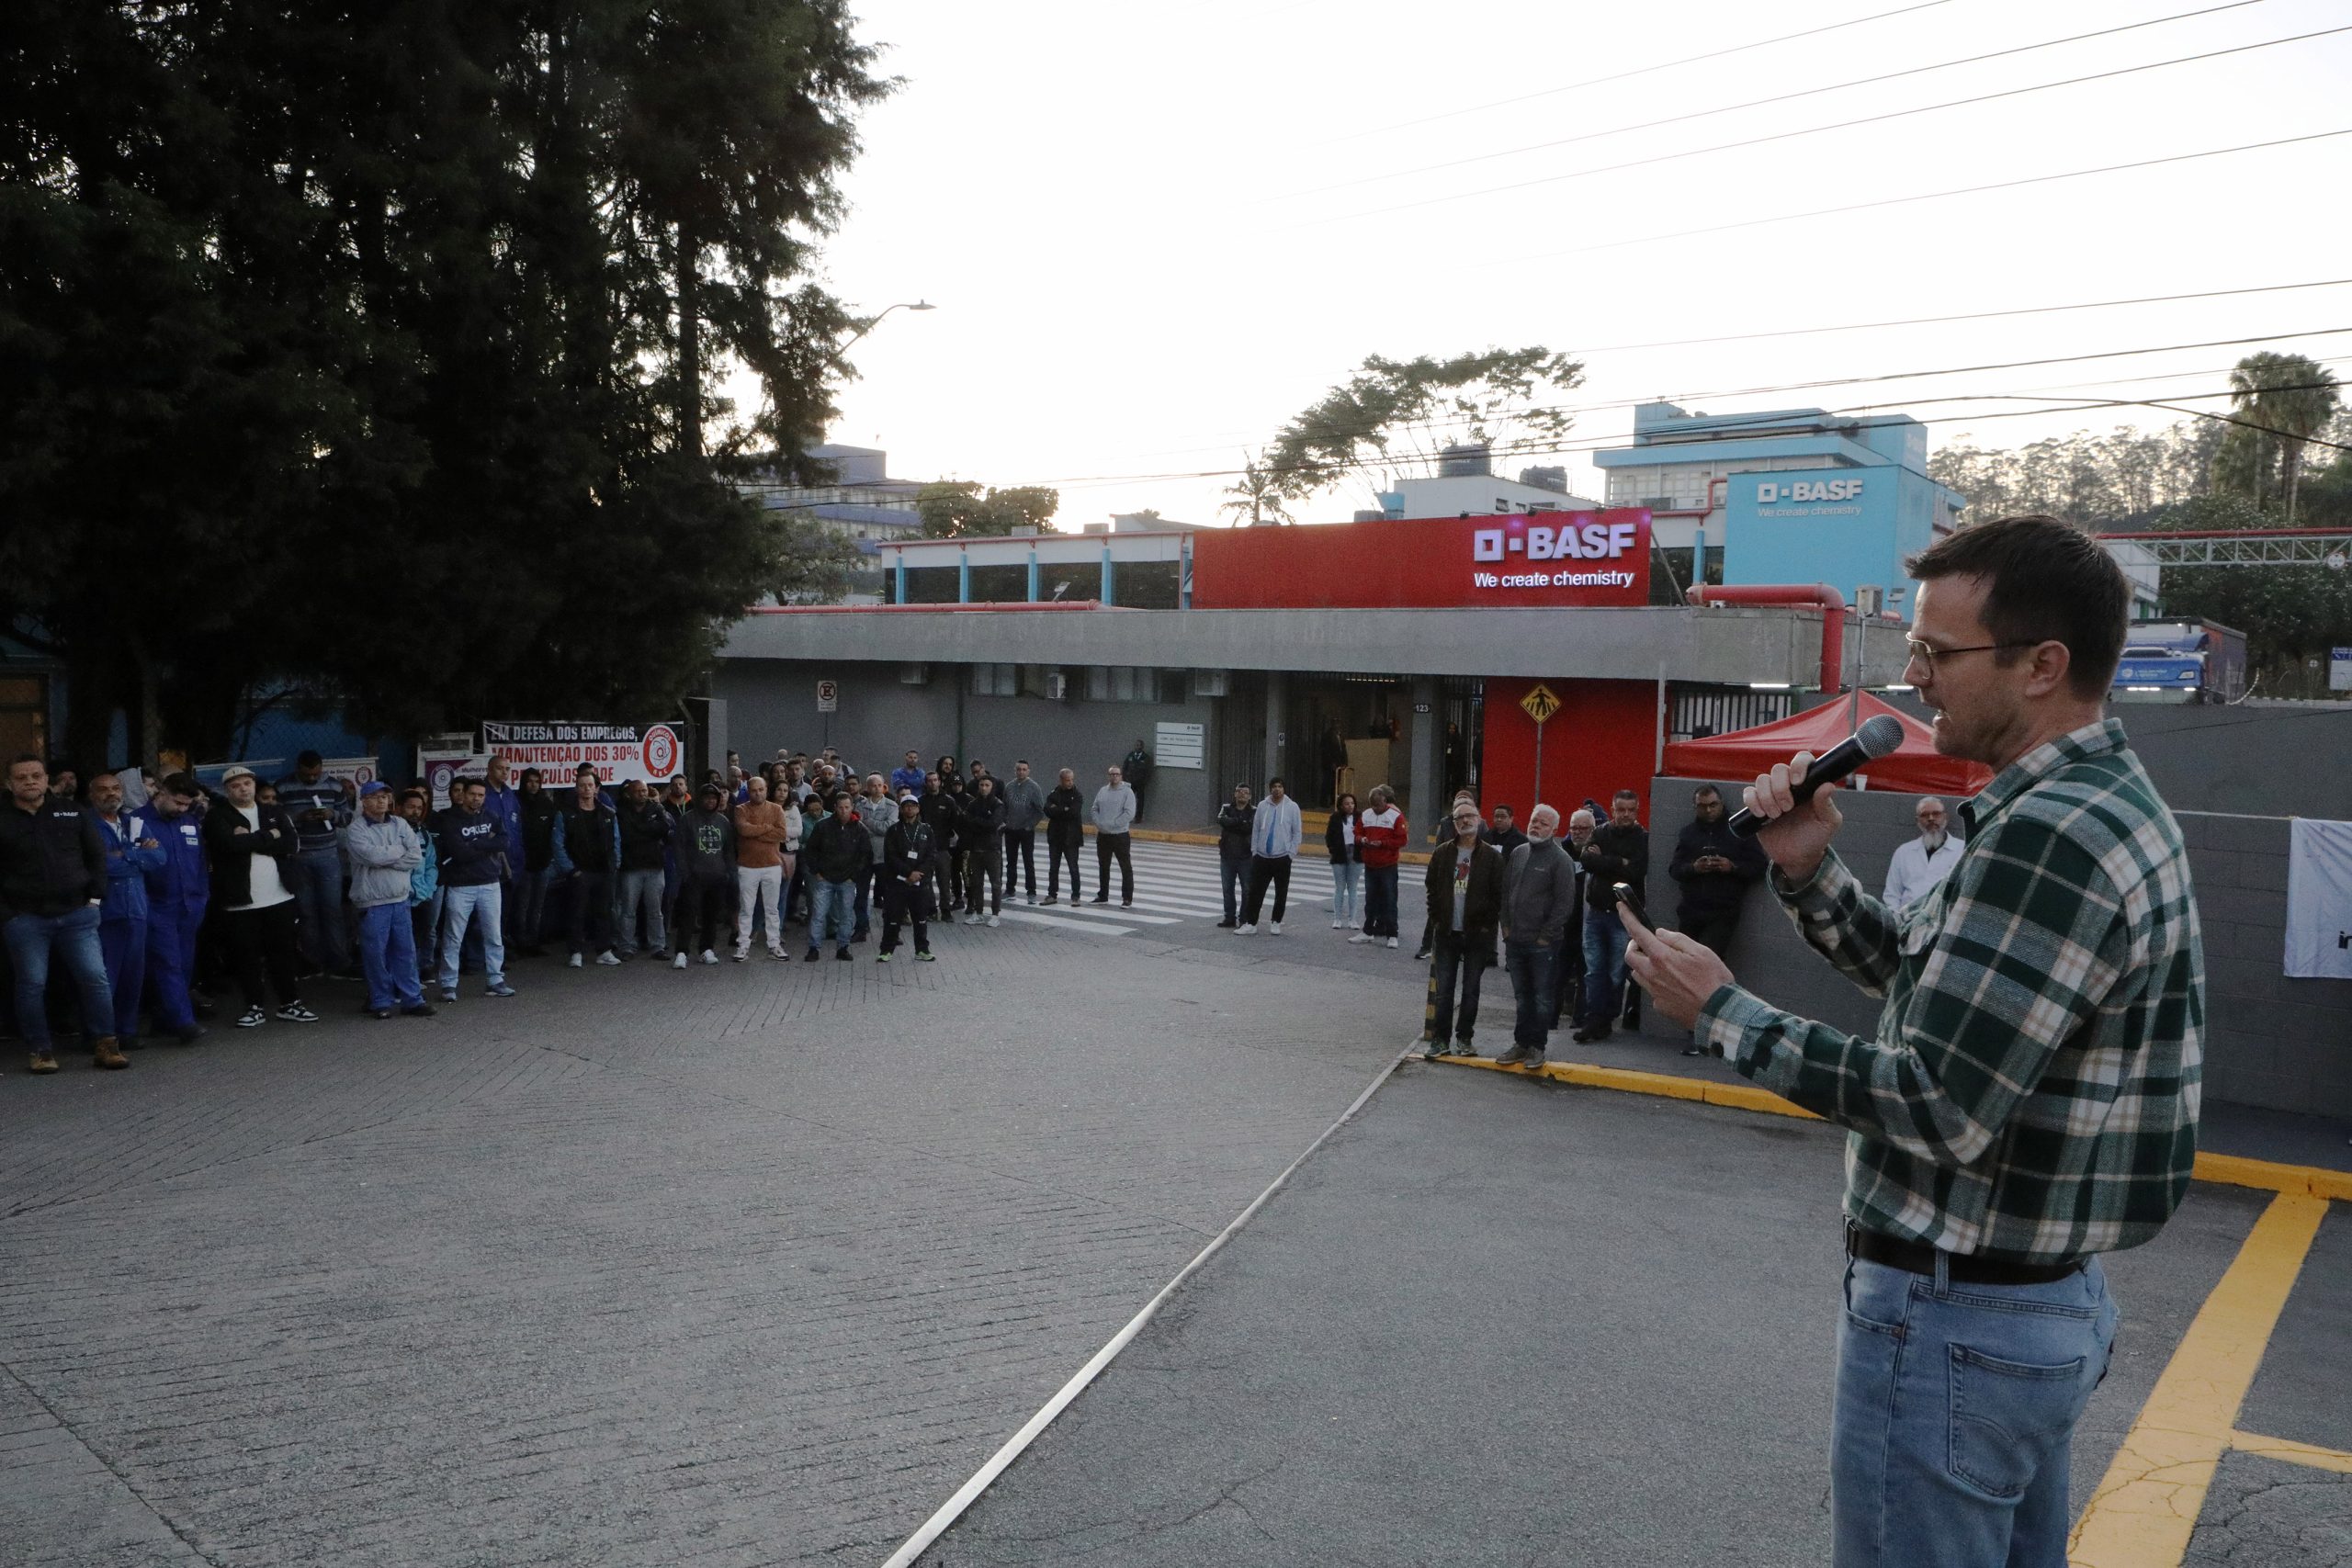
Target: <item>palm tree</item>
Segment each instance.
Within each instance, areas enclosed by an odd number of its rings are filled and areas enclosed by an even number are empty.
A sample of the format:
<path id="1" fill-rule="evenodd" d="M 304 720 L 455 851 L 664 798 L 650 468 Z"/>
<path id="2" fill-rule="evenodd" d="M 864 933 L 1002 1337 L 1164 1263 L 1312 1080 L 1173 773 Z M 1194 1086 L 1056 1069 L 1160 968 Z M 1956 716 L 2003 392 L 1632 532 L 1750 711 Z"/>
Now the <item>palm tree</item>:
<path id="1" fill-rule="evenodd" d="M 1286 510 L 1284 500 L 1272 472 L 1246 456 L 1242 478 L 1226 488 L 1223 493 L 1232 498 L 1221 503 L 1219 510 L 1247 514 L 1251 526 L 1272 523 L 1280 524 L 1293 522 Z"/>
<path id="2" fill-rule="evenodd" d="M 2281 481 L 2286 493 L 2288 524 L 2294 523 L 2302 457 L 2309 439 L 2328 424 L 2339 407 L 2339 391 L 2335 375 L 2306 355 L 2265 352 L 2245 356 L 2231 372 L 2232 407 L 2237 416 L 2260 429 L 2241 434 L 2258 439 L 2265 434 L 2276 441 L 2279 453 Z M 2267 459 L 2255 465 L 2254 480 L 2256 501 Z"/>

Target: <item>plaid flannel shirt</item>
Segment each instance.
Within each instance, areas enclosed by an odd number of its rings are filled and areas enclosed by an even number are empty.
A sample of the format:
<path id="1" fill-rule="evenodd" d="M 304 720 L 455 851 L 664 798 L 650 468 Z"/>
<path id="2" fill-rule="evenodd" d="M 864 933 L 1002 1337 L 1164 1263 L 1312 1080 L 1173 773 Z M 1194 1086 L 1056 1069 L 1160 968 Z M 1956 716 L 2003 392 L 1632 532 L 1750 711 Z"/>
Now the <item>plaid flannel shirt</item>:
<path id="1" fill-rule="evenodd" d="M 1902 912 L 1868 897 L 1833 851 L 1804 886 L 1770 878 L 1805 940 L 1884 1006 L 1874 1037 L 1855 1036 L 1780 1011 L 1737 986 L 1721 987 L 1701 1011 L 1693 1034 L 1760 1084 L 1848 1128 L 1846 1213 L 1862 1227 L 1957 1253 L 2049 1263 L 2138 1245 L 2154 1236 L 2183 1198 L 2191 1177 L 2199 1103 L 2205 998 L 2201 939 L 2181 833 L 2114 721 L 2107 719 L 2039 746 L 2001 773 L 1960 811 L 1967 831 L 1962 857 L 1937 890 Z"/>

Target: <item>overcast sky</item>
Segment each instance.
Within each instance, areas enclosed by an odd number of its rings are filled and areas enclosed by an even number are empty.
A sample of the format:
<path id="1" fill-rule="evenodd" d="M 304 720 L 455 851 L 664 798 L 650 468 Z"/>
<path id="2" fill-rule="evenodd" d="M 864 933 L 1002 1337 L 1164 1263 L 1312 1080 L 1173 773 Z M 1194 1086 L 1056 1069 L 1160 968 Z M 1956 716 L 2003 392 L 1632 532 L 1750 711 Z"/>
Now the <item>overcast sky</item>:
<path id="1" fill-rule="evenodd" d="M 1810 218 L 1821 209 L 2352 129 L 2352 31 L 1726 151 L 1695 150 L 2352 25 L 2343 1 L 1828 0 L 1819 4 L 1388 3 L 1385 0 L 1206 0 L 1197 5 L 870 0 L 861 26 L 904 86 L 865 119 L 865 152 L 844 183 L 852 212 L 827 249 L 830 286 L 864 309 L 927 297 L 936 311 L 896 313 L 858 346 L 834 440 L 888 448 L 896 476 L 1058 485 L 1062 527 L 1147 507 L 1189 522 L 1212 522 L 1227 470 L 1369 353 L 1399 356 L 1542 344 L 1586 359 L 1574 446 L 1623 439 L 1632 401 L 1662 395 L 1707 411 L 1896 403 L 1933 423 L 1930 441 L 2008 445 L 2074 429 L 2174 420 L 2147 411 L 1985 418 L 2033 404 L 1936 401 L 1965 391 L 2147 398 L 2223 389 L 2226 367 L 2258 346 L 2352 357 L 2352 288 L 2332 288 L 1950 323 L 1654 347 L 1666 341 L 2352 276 L 2351 137 Z M 2211 7 L 2207 15 L 1831 92 L 1833 85 Z M 2282 333 L 2290 339 L 1958 375 L 1966 366 Z M 1306 520 L 1344 519 L 1377 484 L 1312 505 Z M 1941 375 L 1793 391 L 1744 390 L 1916 372 Z M 1569 452 L 1571 488 L 1597 495 L 1598 472 Z M 1844 21 L 1857 24 L 1765 48 L 1737 46 Z"/>

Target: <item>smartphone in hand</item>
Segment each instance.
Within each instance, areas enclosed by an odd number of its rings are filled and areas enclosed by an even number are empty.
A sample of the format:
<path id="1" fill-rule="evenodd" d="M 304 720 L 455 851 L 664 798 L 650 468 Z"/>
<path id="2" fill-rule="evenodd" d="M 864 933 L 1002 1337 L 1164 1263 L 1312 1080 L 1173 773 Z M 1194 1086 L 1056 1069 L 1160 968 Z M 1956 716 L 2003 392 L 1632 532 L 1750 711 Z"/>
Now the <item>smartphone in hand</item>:
<path id="1" fill-rule="evenodd" d="M 1616 901 L 1626 908 L 1642 925 L 1646 926 L 1650 924 L 1645 909 L 1631 885 L 1623 882 L 1618 882 L 1612 885 L 1612 894 Z"/>

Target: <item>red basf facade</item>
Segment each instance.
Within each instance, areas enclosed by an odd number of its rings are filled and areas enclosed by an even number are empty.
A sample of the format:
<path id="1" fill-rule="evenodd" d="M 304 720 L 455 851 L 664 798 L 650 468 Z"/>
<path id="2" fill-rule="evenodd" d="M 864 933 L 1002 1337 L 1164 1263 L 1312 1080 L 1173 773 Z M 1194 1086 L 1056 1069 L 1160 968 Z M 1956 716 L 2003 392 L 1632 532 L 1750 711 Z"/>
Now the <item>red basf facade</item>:
<path id="1" fill-rule="evenodd" d="M 1649 594 L 1650 513 L 1639 508 L 1281 527 L 1248 527 L 1200 533 L 1193 540 L 1193 606 L 1204 609 L 1533 606 L 1570 607 L 1645 605 Z"/>

